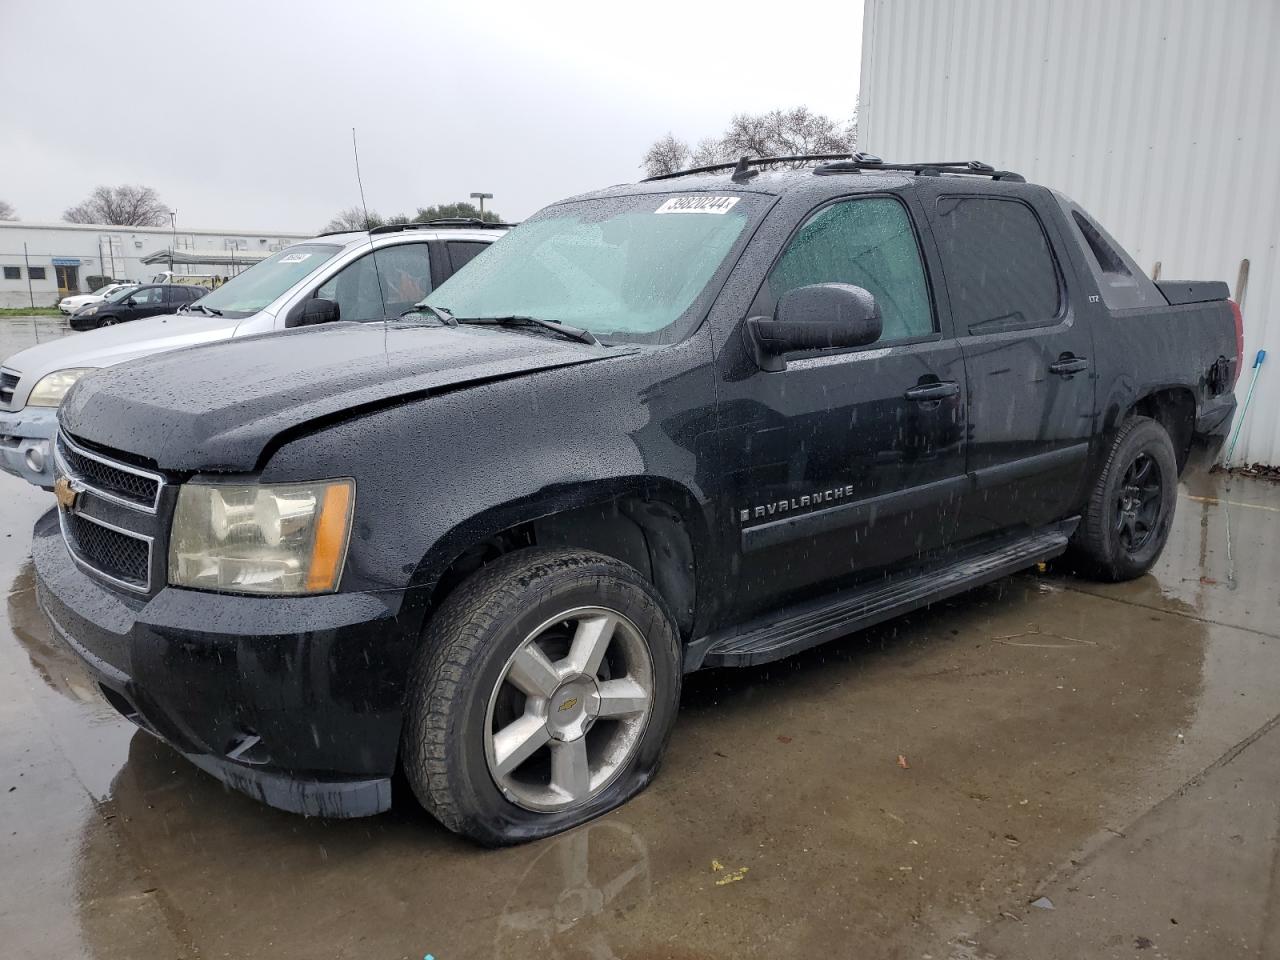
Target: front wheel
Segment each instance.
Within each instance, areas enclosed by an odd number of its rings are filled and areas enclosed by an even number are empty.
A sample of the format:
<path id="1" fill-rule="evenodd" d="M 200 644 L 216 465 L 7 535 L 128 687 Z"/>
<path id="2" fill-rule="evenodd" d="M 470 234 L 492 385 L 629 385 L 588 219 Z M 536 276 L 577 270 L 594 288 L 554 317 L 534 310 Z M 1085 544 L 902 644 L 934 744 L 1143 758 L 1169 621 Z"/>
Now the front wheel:
<path id="1" fill-rule="evenodd" d="M 1124 423 L 1114 439 L 1104 465 L 1094 485 L 1073 545 L 1091 570 L 1102 579 L 1110 581 L 1130 580 L 1146 573 L 1158 559 L 1168 537 L 1176 503 L 1177 473 L 1175 453 L 1167 432 L 1160 423 L 1145 417 L 1133 417 Z"/>
<path id="2" fill-rule="evenodd" d="M 530 548 L 506 556 L 475 573 L 449 596 L 426 628 L 410 679 L 402 752 L 405 774 L 419 801 L 447 827 L 488 845 L 515 843 L 550 835 L 587 821 L 625 802 L 653 779 L 677 713 L 681 680 L 679 638 L 659 594 L 637 571 L 622 562 L 588 551 Z"/>

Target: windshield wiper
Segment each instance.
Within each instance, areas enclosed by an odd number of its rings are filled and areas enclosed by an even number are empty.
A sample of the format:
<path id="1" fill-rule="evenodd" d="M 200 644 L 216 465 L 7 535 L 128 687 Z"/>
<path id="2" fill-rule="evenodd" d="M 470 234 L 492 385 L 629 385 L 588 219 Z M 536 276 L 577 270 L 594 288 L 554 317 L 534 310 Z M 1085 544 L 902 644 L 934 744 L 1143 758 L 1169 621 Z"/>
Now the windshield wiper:
<path id="1" fill-rule="evenodd" d="M 433 306 L 424 302 L 402 312 L 399 317 L 404 317 L 414 313 L 429 313 L 446 326 L 456 326 L 458 322 L 447 308 Z"/>
<path id="2" fill-rule="evenodd" d="M 211 308 L 197 302 L 182 305 L 178 308 L 177 313 L 183 313 L 189 310 L 194 310 L 198 309 L 211 316 L 223 316 L 222 311 L 215 308 Z"/>
<path id="3" fill-rule="evenodd" d="M 603 344 L 588 330 L 569 325 L 558 321 L 523 315 L 508 315 L 506 316 L 478 317 L 456 318 L 455 322 L 467 324 L 522 325 L 537 326 L 560 334 L 570 339 L 586 344 L 598 346 Z"/>

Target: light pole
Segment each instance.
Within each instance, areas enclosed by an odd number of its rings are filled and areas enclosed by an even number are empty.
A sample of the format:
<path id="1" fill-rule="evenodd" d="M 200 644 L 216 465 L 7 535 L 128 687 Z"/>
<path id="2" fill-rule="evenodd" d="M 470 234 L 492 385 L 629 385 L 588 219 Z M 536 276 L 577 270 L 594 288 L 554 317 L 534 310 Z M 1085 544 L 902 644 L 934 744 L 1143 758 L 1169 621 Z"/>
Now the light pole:
<path id="1" fill-rule="evenodd" d="M 484 201 L 487 199 L 492 199 L 493 195 L 492 193 L 479 192 L 472 192 L 470 198 L 479 200 L 479 207 L 481 218 L 483 220 L 484 206 Z"/>
<path id="2" fill-rule="evenodd" d="M 170 274 L 170 282 L 172 282 L 174 269 L 174 254 L 176 246 L 176 219 L 178 211 L 173 209 L 168 212 L 171 219 L 172 237 L 169 262 Z"/>

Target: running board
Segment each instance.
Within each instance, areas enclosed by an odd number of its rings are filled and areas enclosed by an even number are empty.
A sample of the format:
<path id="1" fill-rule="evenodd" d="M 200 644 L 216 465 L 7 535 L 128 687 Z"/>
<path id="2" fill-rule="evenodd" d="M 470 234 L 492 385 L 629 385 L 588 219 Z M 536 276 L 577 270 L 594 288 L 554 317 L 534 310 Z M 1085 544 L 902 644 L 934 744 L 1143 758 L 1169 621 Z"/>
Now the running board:
<path id="1" fill-rule="evenodd" d="M 1001 578 L 1063 553 L 1079 518 L 1073 519 L 1015 538 L 982 544 L 947 562 L 855 588 L 769 614 L 734 630 L 713 634 L 691 642 L 686 649 L 685 673 L 705 667 L 751 666 L 774 661 Z"/>

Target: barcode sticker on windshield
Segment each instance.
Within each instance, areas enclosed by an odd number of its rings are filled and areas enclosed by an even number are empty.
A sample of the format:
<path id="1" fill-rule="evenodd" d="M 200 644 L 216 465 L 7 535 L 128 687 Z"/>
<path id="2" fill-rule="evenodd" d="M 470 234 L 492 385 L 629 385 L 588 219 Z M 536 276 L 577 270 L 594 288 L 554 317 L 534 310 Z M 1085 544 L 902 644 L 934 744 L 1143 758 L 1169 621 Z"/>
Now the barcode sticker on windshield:
<path id="1" fill-rule="evenodd" d="M 280 263 L 300 263 L 311 257 L 311 253 L 292 253 L 281 258 Z"/>
<path id="2" fill-rule="evenodd" d="M 688 196 L 674 197 L 664 202 L 655 212 L 661 214 L 694 213 L 724 215 L 739 201 L 739 197 L 696 195 Z"/>

